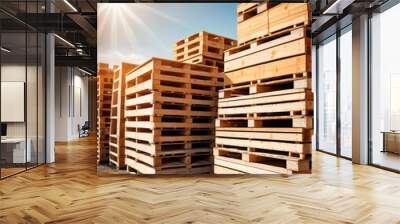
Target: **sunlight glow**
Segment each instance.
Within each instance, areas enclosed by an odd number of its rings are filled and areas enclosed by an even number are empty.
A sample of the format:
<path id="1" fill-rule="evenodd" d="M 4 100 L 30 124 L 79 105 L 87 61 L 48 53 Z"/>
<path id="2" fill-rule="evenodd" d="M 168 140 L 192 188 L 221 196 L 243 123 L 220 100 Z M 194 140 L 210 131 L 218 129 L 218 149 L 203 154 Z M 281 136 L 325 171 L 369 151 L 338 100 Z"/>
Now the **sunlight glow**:
<path id="1" fill-rule="evenodd" d="M 166 52 L 171 51 L 160 39 L 161 39 L 142 18 L 145 14 L 152 14 L 155 20 L 168 20 L 172 24 L 186 28 L 188 27 L 177 19 L 145 4 L 105 3 L 100 3 L 98 6 L 98 47 L 103 54 L 98 54 L 98 61 L 111 64 L 118 64 L 124 61 L 134 63 L 144 62 L 149 59 L 137 52 L 137 48 L 141 47 L 141 43 L 138 42 L 137 34 L 143 35 L 147 36 L 146 40 L 150 41 L 158 47 L 162 51 Z M 138 61 L 126 61 L 132 59 L 137 60 Z"/>

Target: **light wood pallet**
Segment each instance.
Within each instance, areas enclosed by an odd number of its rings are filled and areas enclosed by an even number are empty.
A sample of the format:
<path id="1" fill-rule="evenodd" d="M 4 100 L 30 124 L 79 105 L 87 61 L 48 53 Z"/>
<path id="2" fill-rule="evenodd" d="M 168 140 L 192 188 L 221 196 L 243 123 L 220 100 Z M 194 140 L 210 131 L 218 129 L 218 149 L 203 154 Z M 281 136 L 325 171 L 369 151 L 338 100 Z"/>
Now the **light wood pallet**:
<path id="1" fill-rule="evenodd" d="M 215 67 L 178 62 L 164 59 L 154 58 L 138 67 L 134 71 L 127 75 L 126 105 L 125 110 L 126 120 L 126 163 L 128 172 L 144 174 L 189 174 L 210 173 L 212 169 L 212 148 L 214 140 L 214 120 L 217 114 L 216 108 L 217 96 L 216 90 L 218 81 L 222 76 Z"/>
<path id="2" fill-rule="evenodd" d="M 214 162 L 216 166 L 223 166 L 223 168 L 218 167 L 217 170 L 231 169 L 235 171 L 256 174 L 272 172 L 291 174 L 295 172 L 308 172 L 311 168 L 310 158 L 313 111 L 313 95 L 311 91 L 311 75 L 305 63 L 297 66 L 293 70 L 301 73 L 287 74 L 287 68 L 282 70 L 276 69 L 269 73 L 259 72 L 260 76 L 252 76 L 263 79 L 248 80 L 252 77 L 240 77 L 238 84 L 231 82 L 226 84 L 225 88 L 219 91 L 218 116 L 216 123 L 216 146 L 214 150 Z M 249 67 L 234 72 L 247 71 Z M 264 66 L 270 64 L 268 63 L 252 67 Z M 258 75 L 255 71 L 252 75 Z"/>
<path id="3" fill-rule="evenodd" d="M 313 130 L 313 95 L 311 91 L 311 41 L 309 29 L 309 4 L 291 4 L 245 3 L 238 6 L 238 28 L 239 46 L 229 49 L 225 53 L 225 88 L 219 91 L 218 116 L 216 123 L 216 140 L 214 150 L 214 168 L 217 173 L 236 174 L 244 173 L 259 174 L 277 173 L 286 174 L 310 172 L 311 168 L 311 141 Z"/>
<path id="4" fill-rule="evenodd" d="M 313 110 L 313 95 L 311 91 L 311 76 L 310 72 L 306 72 L 271 78 L 227 85 L 225 89 L 219 90 L 218 117 L 216 121 L 216 146 L 214 150 L 214 162 L 216 166 L 224 166 L 217 170 L 231 169 L 235 171 L 256 174 L 272 172 L 291 174 L 295 172 L 308 172 L 312 168 L 310 163 Z"/>
<path id="5" fill-rule="evenodd" d="M 274 4 L 263 2 L 265 3 L 240 3 L 237 9 L 238 21 L 237 29 L 238 31 L 238 44 L 241 45 L 266 35 L 275 33 L 286 29 L 304 25 L 307 26 L 311 24 L 311 6 L 307 3 L 286 3 Z"/>
<path id="6" fill-rule="evenodd" d="M 125 102 L 126 74 L 130 71 L 134 69 L 137 65 L 126 63 L 122 63 L 121 66 L 114 66 L 113 73 L 112 99 L 111 104 L 111 114 L 110 118 L 111 122 L 110 126 L 109 153 L 109 163 L 118 169 L 125 168 L 125 114 L 124 116 L 125 108 Z"/>
<path id="7" fill-rule="evenodd" d="M 224 82 L 226 87 L 229 87 L 233 85 L 244 83 L 253 82 L 256 80 L 268 80 L 279 79 L 287 77 L 293 76 L 293 74 L 297 74 L 310 73 L 312 69 L 311 66 L 311 55 L 306 54 L 296 56 L 282 59 L 279 60 L 247 67 L 233 71 L 224 73 Z"/>
<path id="8" fill-rule="evenodd" d="M 184 61 L 193 57 L 200 55 L 202 55 L 208 58 L 223 60 L 224 54 L 223 54 L 225 50 L 237 45 L 236 40 L 234 40 L 229 38 L 207 32 L 203 31 L 192 35 L 184 39 L 177 41 L 175 45 L 174 55 L 174 59 L 180 61 Z"/>
<path id="9" fill-rule="evenodd" d="M 309 28 L 303 26 L 298 28 L 288 29 L 275 34 L 269 35 L 254 41 L 230 49 L 225 52 L 225 59 L 224 71 L 229 72 L 260 64 L 264 64 L 269 62 L 301 55 L 311 55 L 311 39 L 309 36 Z"/>
<path id="10" fill-rule="evenodd" d="M 286 174 L 291 174 L 294 172 L 310 172 L 311 164 L 310 156 L 311 151 L 313 96 L 310 89 L 285 89 L 271 92 L 257 92 L 234 97 L 229 96 L 219 100 L 218 118 L 216 121 L 216 146 L 214 150 L 215 165 L 225 165 L 225 168 L 231 168 L 238 171 L 251 173 L 252 169 L 245 169 L 242 167 L 250 167 L 268 171 Z M 238 167 L 234 165 L 239 163 L 242 169 L 238 170 Z"/>
<path id="11" fill-rule="evenodd" d="M 205 56 L 201 55 L 199 55 L 183 61 L 181 62 L 196 64 L 203 64 L 205 65 L 217 67 L 219 72 L 224 72 L 224 60 L 209 58 Z M 221 84 L 222 87 L 223 83 L 223 79 L 219 80 Z"/>
<path id="12" fill-rule="evenodd" d="M 224 71 L 224 51 L 228 49 L 237 45 L 236 40 L 203 31 L 192 35 L 184 39 L 177 41 L 175 45 L 174 56 L 175 60 L 188 63 L 201 64 L 218 67 L 220 73 Z M 223 79 L 221 83 L 223 83 Z"/>
<path id="13" fill-rule="evenodd" d="M 110 124 L 111 102 L 112 80 L 112 70 L 108 66 L 108 64 L 98 64 L 97 85 L 97 163 L 107 163 L 109 159 L 109 138 Z"/>

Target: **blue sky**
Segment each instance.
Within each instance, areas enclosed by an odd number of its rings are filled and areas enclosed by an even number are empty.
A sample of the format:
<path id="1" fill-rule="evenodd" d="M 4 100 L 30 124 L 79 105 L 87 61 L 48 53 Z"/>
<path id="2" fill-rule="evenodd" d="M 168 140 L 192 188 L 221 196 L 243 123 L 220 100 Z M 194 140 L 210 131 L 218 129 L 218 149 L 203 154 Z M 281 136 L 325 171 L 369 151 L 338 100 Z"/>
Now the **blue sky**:
<path id="1" fill-rule="evenodd" d="M 187 36 L 203 30 L 236 39 L 236 11 L 237 3 L 158 3 L 99 3 L 98 6 L 98 62 L 113 64 L 118 64 L 123 61 L 133 63 L 141 63 L 154 56 L 165 58 L 172 58 L 173 54 L 173 47 L 176 41 L 182 39 Z"/>

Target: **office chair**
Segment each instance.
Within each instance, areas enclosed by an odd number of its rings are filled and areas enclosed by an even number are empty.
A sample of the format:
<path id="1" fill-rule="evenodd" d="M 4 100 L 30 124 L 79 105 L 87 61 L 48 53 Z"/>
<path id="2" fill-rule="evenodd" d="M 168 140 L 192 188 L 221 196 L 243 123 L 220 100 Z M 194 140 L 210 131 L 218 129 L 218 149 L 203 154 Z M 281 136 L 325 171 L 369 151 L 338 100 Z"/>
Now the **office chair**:
<path id="1" fill-rule="evenodd" d="M 89 126 L 89 121 L 85 121 L 84 125 L 81 127 L 79 128 L 78 126 L 79 130 L 79 138 L 82 137 L 87 137 L 89 134 L 90 124 Z"/>

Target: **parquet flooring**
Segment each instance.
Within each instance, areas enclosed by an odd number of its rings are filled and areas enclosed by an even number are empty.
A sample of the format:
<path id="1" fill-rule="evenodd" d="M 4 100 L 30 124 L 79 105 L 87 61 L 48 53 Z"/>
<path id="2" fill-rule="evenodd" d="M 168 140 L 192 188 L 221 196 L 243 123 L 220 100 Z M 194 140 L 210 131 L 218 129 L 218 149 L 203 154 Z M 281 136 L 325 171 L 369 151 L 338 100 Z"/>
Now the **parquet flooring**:
<path id="1" fill-rule="evenodd" d="M 289 177 L 278 176 L 170 177 L 100 176 L 96 176 L 96 150 L 94 137 L 66 144 L 57 144 L 56 163 L 40 167 L 7 179 L 0 181 L 0 223 L 210 223 L 400 223 L 400 175 L 368 166 L 351 165 L 351 162 L 321 153 L 314 153 L 313 173 L 309 175 L 297 175 Z"/>

